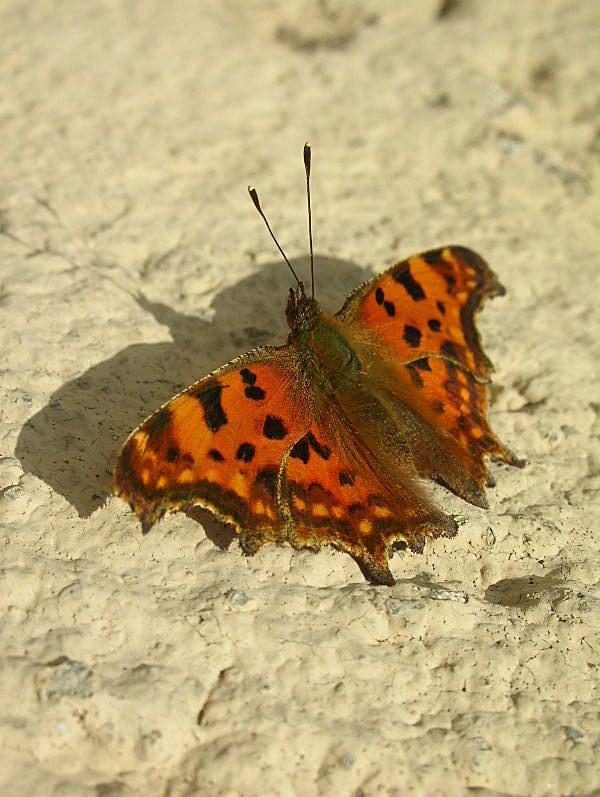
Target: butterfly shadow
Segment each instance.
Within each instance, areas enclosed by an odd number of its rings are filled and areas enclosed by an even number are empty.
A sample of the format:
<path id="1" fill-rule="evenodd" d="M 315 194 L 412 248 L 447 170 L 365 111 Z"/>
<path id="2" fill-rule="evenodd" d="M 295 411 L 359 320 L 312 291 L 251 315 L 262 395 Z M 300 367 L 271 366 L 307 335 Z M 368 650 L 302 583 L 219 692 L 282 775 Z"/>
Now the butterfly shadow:
<path id="1" fill-rule="evenodd" d="M 286 340 L 288 332 L 284 310 L 290 283 L 288 271 L 280 260 L 266 264 L 254 273 L 216 295 L 205 318 L 183 314 L 164 303 L 151 301 L 141 293 L 134 297 L 138 307 L 168 328 L 172 341 L 132 344 L 110 358 L 93 366 L 80 376 L 66 383 L 52 395 L 47 405 L 28 420 L 20 432 L 15 453 L 25 471 L 36 476 L 65 498 L 82 517 L 88 517 L 104 503 L 110 491 L 112 474 L 121 445 L 134 427 L 173 395 L 242 352 L 260 345 L 280 345 Z M 340 308 L 349 289 L 372 275 L 355 264 L 330 257 L 315 257 L 319 302 L 330 312 Z M 193 511 L 192 516 L 202 524 L 209 538 L 221 548 L 228 547 L 234 535 L 205 512 Z M 291 260 L 295 269 L 308 285 L 308 257 Z"/>

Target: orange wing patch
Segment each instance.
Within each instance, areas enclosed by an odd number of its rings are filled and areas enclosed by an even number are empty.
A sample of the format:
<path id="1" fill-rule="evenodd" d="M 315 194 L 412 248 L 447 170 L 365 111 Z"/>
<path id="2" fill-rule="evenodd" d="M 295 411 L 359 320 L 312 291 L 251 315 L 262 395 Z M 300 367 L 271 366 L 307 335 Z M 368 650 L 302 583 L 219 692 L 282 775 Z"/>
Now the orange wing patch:
<path id="1" fill-rule="evenodd" d="M 381 472 L 376 473 L 365 457 L 356 452 L 355 442 L 339 439 L 333 443 L 325 431 L 313 425 L 306 434 L 295 443 L 287 458 L 282 492 L 290 522 L 289 541 L 296 548 L 318 548 L 325 544 L 330 544 L 351 554 L 368 578 L 374 583 L 393 584 L 394 580 L 389 570 L 388 557 L 395 542 L 402 541 L 414 550 L 422 551 L 426 538 L 454 535 L 456 526 L 453 520 L 435 509 L 409 489 L 389 482 Z"/>
<path id="2" fill-rule="evenodd" d="M 516 466 L 523 464 L 495 436 L 487 420 L 487 384 L 479 381 L 468 371 L 443 358 L 430 356 L 422 358 L 396 368 L 397 379 L 405 385 L 400 389 L 405 403 L 432 427 L 443 431 L 452 442 L 454 455 L 471 477 L 479 484 L 491 483 L 485 460 L 486 455 Z"/>
<path id="3" fill-rule="evenodd" d="M 502 295 L 505 291 L 483 259 L 464 247 L 452 246 L 416 255 L 396 265 L 382 275 L 361 286 L 351 295 L 338 315 L 344 320 L 353 320 L 372 331 L 376 338 L 390 347 L 401 362 L 407 362 L 429 354 L 442 356 L 469 370 L 477 377 L 486 378 L 491 370 L 491 364 L 482 350 L 473 318 L 486 296 Z"/>
<path id="4" fill-rule="evenodd" d="M 493 366 L 482 350 L 474 318 L 486 297 L 504 294 L 504 290 L 483 259 L 464 247 L 450 246 L 411 257 L 360 287 L 351 295 L 338 315 L 342 321 L 368 334 L 379 346 L 378 353 L 394 376 L 393 392 L 400 401 L 425 420 L 448 455 L 434 465 L 419 456 L 428 446 L 426 438 L 413 442 L 413 460 L 427 462 L 418 472 L 425 477 L 434 476 L 463 498 L 480 506 L 486 506 L 483 486 L 491 481 L 485 461 L 486 454 L 516 466 L 523 465 L 494 435 L 487 421 L 487 384 Z"/>
<path id="5" fill-rule="evenodd" d="M 306 414 L 298 411 L 303 399 L 297 396 L 283 356 L 280 363 L 256 361 L 257 356 L 242 358 L 192 386 L 163 406 L 134 431 L 122 450 L 115 474 L 114 491 L 129 502 L 147 532 L 166 510 L 189 509 L 196 504 L 211 509 L 222 519 L 257 535 L 261 542 L 278 539 L 282 531 L 282 522 L 277 501 L 277 483 L 280 464 L 286 448 L 305 431 L 301 420 Z"/>

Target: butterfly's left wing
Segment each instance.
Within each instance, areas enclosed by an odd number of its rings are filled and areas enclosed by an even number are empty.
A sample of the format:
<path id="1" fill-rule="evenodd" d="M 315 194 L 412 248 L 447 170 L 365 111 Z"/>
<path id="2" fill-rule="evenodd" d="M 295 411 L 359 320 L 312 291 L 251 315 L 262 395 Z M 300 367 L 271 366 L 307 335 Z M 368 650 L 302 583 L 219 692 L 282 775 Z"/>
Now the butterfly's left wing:
<path id="1" fill-rule="evenodd" d="M 466 492 L 459 487 L 460 479 L 450 472 L 421 474 L 439 478 L 467 501 L 478 494 L 477 503 L 485 503 L 482 488 L 490 479 L 485 462 L 486 454 L 517 466 L 521 462 L 494 436 L 487 419 L 487 386 L 492 365 L 482 349 L 474 318 L 486 298 L 504 294 L 504 289 L 483 259 L 465 247 L 449 246 L 410 257 L 357 288 L 348 298 L 337 317 L 360 339 L 368 339 L 393 376 L 391 389 L 395 396 L 421 417 L 447 441 L 453 457 L 472 480 L 473 489 Z"/>
<path id="2" fill-rule="evenodd" d="M 282 538 L 284 524 L 278 505 L 278 483 L 280 463 L 288 446 L 305 432 L 308 425 L 307 394 L 297 382 L 293 352 L 285 346 L 278 348 L 261 348 L 240 357 L 196 383 L 166 403 L 135 430 L 123 446 L 115 472 L 113 491 L 129 503 L 147 531 L 168 510 L 187 510 L 195 506 L 206 507 L 222 520 L 235 526 L 250 548 L 255 548 L 263 542 Z"/>

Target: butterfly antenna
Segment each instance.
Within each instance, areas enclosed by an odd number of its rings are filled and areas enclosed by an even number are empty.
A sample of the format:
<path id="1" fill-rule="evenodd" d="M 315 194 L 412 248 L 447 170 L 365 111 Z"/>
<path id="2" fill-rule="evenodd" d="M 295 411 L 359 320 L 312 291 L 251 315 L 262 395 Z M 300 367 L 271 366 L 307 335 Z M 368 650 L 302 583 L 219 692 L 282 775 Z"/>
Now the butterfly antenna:
<path id="1" fill-rule="evenodd" d="M 276 238 L 262 209 L 259 200 L 257 192 L 253 186 L 248 186 L 248 191 L 257 211 L 262 218 L 272 238 L 283 258 L 287 264 L 297 283 L 300 284 L 300 281 L 295 271 Z"/>
<path id="2" fill-rule="evenodd" d="M 310 180 L 311 158 L 311 149 L 309 144 L 305 142 L 303 153 L 306 176 L 307 204 L 308 204 L 308 228 L 309 234 L 310 256 L 311 284 L 311 295 L 314 300 L 315 294 L 314 271 L 313 241 L 312 234 L 311 196 L 310 193 Z"/>

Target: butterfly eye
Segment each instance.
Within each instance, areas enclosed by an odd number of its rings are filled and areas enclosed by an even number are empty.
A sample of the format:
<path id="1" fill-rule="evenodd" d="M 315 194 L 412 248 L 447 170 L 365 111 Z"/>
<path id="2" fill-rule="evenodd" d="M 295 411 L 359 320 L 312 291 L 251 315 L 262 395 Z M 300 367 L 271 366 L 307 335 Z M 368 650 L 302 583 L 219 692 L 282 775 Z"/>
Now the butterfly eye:
<path id="1" fill-rule="evenodd" d="M 356 354 L 353 350 L 348 347 L 347 351 L 348 355 L 348 359 L 344 366 L 346 371 L 353 373 L 358 373 L 361 369 L 361 363 Z"/>
<path id="2" fill-rule="evenodd" d="M 308 344 L 320 360 L 333 372 L 355 373 L 361 369 L 361 364 L 354 351 L 339 331 L 325 324 L 319 324 L 311 331 Z"/>
<path id="3" fill-rule="evenodd" d="M 347 373 L 358 373 L 361 369 L 361 363 L 354 351 L 343 338 L 339 337 L 337 340 L 339 355 L 339 368 Z"/>

